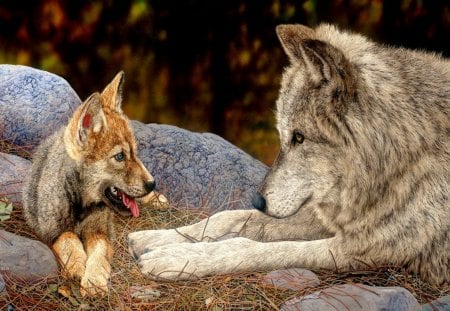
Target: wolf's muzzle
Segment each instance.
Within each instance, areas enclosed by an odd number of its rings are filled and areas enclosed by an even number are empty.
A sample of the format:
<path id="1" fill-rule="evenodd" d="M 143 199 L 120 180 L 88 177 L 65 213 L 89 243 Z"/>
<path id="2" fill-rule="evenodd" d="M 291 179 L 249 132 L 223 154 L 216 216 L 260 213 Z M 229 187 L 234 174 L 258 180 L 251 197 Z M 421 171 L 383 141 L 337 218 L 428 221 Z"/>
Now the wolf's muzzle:
<path id="1" fill-rule="evenodd" d="M 262 211 L 260 212 L 265 212 L 266 210 L 266 201 L 264 197 L 258 192 L 252 197 L 252 203 L 255 209 Z"/>

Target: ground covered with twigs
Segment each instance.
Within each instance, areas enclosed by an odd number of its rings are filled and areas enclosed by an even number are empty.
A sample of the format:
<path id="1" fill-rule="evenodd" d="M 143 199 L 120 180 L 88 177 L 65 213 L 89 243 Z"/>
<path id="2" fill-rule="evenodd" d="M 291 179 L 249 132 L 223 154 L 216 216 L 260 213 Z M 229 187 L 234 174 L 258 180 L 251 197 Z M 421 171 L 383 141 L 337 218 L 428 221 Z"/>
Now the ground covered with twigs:
<path id="1" fill-rule="evenodd" d="M 350 283 L 359 283 L 375 286 L 401 286 L 410 291 L 420 303 L 425 303 L 450 294 L 450 286 L 434 287 L 407 273 L 400 267 L 369 267 L 364 271 L 341 273 L 337 271 L 315 271 L 320 278 L 321 284 L 313 288 L 306 288 L 300 291 L 278 289 L 263 283 L 264 272 L 236 274 L 207 277 L 196 281 L 168 282 L 152 281 L 142 276 L 135 261 L 128 252 L 127 237 L 129 232 L 145 229 L 158 229 L 171 228 L 192 223 L 209 215 L 201 209 L 195 210 L 175 209 L 163 204 L 154 203 L 141 208 L 141 216 L 136 219 L 115 217 L 116 238 L 114 242 L 115 255 L 113 260 L 109 294 L 101 298 L 84 298 L 80 295 L 78 282 L 63 279 L 62 277 L 38 280 L 32 284 L 5 276 L 6 294 L 0 295 L 0 310 L 215 310 L 277 310 L 282 303 L 292 298 L 309 294 L 315 291 L 339 284 Z M 27 226 L 23 218 L 20 206 L 15 205 L 10 219 L 0 223 L 1 228 L 19 235 L 37 239 L 31 228 Z M 0 142 L 0 151 L 24 152 Z"/>

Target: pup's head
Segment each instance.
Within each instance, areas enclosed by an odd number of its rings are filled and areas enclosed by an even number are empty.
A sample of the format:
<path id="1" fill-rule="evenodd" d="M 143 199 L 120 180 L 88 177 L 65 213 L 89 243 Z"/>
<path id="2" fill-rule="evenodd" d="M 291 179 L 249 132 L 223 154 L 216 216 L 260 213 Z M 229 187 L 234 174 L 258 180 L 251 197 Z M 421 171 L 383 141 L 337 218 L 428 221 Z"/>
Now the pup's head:
<path id="1" fill-rule="evenodd" d="M 139 210 L 135 199 L 142 197 L 152 191 L 155 185 L 153 177 L 149 173 L 137 157 L 136 143 L 127 118 L 121 109 L 123 77 L 123 72 L 119 72 L 110 84 L 105 88 L 101 94 L 97 92 L 93 94 L 81 105 L 77 108 L 64 133 L 64 142 L 66 150 L 70 157 L 78 163 L 81 177 L 83 205 L 86 206 L 95 203 L 103 202 L 109 207 L 124 216 L 128 215 L 139 216 Z"/>
<path id="2" fill-rule="evenodd" d="M 279 217 L 286 217 L 295 213 L 301 208 L 307 205 L 323 207 L 330 204 L 339 205 L 340 181 L 339 150 L 352 140 L 352 134 L 346 123 L 348 103 L 353 101 L 356 84 L 352 67 L 341 51 L 330 44 L 318 39 L 314 30 L 300 25 L 282 25 L 277 27 L 277 34 L 290 61 L 290 65 L 284 72 L 278 99 L 276 116 L 281 148 L 279 155 L 265 179 L 258 194 L 254 199 L 254 206 L 272 216 Z"/>

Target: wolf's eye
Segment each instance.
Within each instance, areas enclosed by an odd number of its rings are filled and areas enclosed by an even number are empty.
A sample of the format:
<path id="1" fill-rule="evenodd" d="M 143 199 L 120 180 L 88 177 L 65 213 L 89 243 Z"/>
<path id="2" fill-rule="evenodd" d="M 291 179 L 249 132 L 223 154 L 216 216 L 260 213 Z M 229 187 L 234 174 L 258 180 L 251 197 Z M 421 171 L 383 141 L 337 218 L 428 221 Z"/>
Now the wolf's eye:
<path id="1" fill-rule="evenodd" d="M 296 130 L 293 133 L 292 142 L 295 146 L 297 144 L 301 144 L 303 143 L 305 138 L 303 134 L 300 131 Z"/>
<path id="2" fill-rule="evenodd" d="M 123 151 L 120 152 L 114 155 L 115 160 L 119 162 L 121 162 L 125 160 L 125 155 Z"/>

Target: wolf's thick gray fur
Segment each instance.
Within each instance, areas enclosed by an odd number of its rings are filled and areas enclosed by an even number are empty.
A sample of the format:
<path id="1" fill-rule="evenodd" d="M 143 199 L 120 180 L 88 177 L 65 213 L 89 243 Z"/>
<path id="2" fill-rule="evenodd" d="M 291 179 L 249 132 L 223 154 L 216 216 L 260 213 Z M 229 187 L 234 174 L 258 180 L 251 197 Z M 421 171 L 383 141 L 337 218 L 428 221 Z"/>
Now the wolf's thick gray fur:
<path id="1" fill-rule="evenodd" d="M 290 62 L 283 75 L 276 113 L 281 151 L 262 185 L 256 204 L 265 214 L 255 211 L 234 211 L 220 213 L 200 223 L 174 230 L 143 231 L 130 234 L 130 249 L 138 258 L 143 272 L 154 277 L 176 279 L 191 278 L 218 273 L 290 267 L 318 268 L 347 270 L 364 268 L 368 265 L 400 264 L 429 282 L 437 284 L 450 282 L 450 61 L 435 54 L 383 46 L 372 42 L 360 35 L 341 31 L 331 25 L 321 25 L 314 30 L 300 25 L 282 25 L 277 28 L 277 33 Z M 189 243 L 188 235 L 198 241 L 237 237 L 213 243 Z M 286 241 L 292 239 L 306 239 L 311 241 Z"/>

